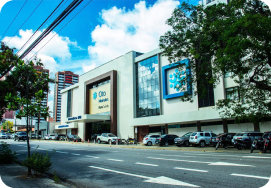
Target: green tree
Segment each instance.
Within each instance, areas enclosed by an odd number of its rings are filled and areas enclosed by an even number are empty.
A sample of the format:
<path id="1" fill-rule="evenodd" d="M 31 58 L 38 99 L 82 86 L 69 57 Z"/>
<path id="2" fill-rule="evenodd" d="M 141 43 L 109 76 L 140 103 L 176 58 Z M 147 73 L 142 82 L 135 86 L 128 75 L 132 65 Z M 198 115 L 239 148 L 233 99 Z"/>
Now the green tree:
<path id="1" fill-rule="evenodd" d="M 12 131 L 13 129 L 13 122 L 7 120 L 7 122 L 6 120 L 3 124 L 2 122 L 2 129 L 7 129 L 8 131 L 8 129 Z"/>
<path id="2" fill-rule="evenodd" d="M 50 80 L 47 74 L 38 72 L 35 68 L 35 66 L 44 66 L 39 60 L 34 62 L 33 61 L 27 62 L 20 62 L 11 70 L 9 75 L 8 75 L 6 80 L 10 80 L 12 82 L 17 81 L 17 84 L 15 85 L 16 93 L 8 93 L 6 97 L 6 101 L 8 102 L 7 108 L 11 110 L 19 110 L 19 112 L 16 116 L 16 118 L 26 117 L 27 121 L 27 138 L 28 158 L 30 158 L 30 152 L 29 139 L 28 134 L 31 129 L 29 126 L 29 117 L 34 116 L 37 112 L 37 107 L 36 103 L 31 102 L 39 100 L 45 96 L 45 91 L 49 91 L 49 84 Z M 28 167 L 28 175 L 31 175 L 31 169 L 32 168 Z M 48 108 L 45 108 L 44 111 L 48 110 Z"/>
<path id="3" fill-rule="evenodd" d="M 270 80 L 271 74 L 271 14 L 269 8 L 259 0 L 233 0 L 228 4 L 217 4 L 214 6 L 204 7 L 200 5 L 196 6 L 184 3 L 173 12 L 172 17 L 167 20 L 167 24 L 172 26 L 172 30 L 160 37 L 160 47 L 168 58 L 170 62 L 175 62 L 189 57 L 191 64 L 190 64 L 193 74 L 189 84 L 197 85 L 197 88 L 194 87 L 194 95 L 201 94 L 203 97 L 206 93 L 206 84 L 215 86 L 220 83 L 221 78 L 227 73 L 232 73 L 231 77 L 239 86 L 239 100 L 223 99 L 216 104 L 222 118 L 234 118 L 237 120 L 249 119 L 254 125 L 255 130 L 259 130 L 259 122 L 264 122 L 266 118 L 270 117 L 271 111 L 271 84 Z M 186 95 L 181 99 L 184 101 L 193 101 L 192 95 Z"/>
<path id="4" fill-rule="evenodd" d="M 0 89 L 1 87 L 0 96 L 0 121 L 2 118 L 3 113 L 6 111 L 7 102 L 5 101 L 5 97 L 7 93 L 11 93 L 15 92 L 15 86 L 17 82 L 11 82 L 10 80 L 6 80 L 5 78 L 15 65 L 16 66 L 19 62 L 21 63 L 22 61 L 14 53 L 14 49 L 9 48 L 9 47 L 2 42 L 0 44 Z"/>

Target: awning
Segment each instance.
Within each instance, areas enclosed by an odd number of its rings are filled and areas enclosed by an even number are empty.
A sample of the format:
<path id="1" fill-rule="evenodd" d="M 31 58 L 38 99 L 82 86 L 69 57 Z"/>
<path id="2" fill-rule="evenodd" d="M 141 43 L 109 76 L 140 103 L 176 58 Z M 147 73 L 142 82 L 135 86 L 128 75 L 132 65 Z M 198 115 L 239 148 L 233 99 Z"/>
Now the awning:
<path id="1" fill-rule="evenodd" d="M 99 115 L 83 114 L 85 115 L 72 117 L 67 118 L 65 122 L 68 123 L 72 122 L 83 123 L 97 122 L 101 121 L 105 121 L 110 120 L 110 115 Z"/>

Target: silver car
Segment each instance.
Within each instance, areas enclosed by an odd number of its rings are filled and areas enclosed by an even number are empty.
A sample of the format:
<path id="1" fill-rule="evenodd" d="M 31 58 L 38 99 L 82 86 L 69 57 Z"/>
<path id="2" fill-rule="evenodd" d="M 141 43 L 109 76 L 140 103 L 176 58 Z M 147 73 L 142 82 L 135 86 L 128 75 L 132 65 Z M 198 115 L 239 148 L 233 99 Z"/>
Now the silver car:
<path id="1" fill-rule="evenodd" d="M 244 141 L 245 140 L 250 140 L 252 143 L 255 138 L 257 138 L 258 139 L 262 137 L 263 133 L 255 131 L 243 131 L 245 132 L 240 132 L 233 136 L 232 142 L 233 144 L 235 140 L 240 140 Z"/>
<path id="2" fill-rule="evenodd" d="M 154 145 L 156 141 L 156 139 L 157 139 L 162 135 L 146 135 L 143 139 L 143 144 L 149 146 Z"/>
<path id="3" fill-rule="evenodd" d="M 200 147 L 204 147 L 209 144 L 210 144 L 210 141 L 211 137 L 216 136 L 216 134 L 215 134 L 210 131 L 204 131 L 200 132 L 196 132 L 192 133 L 192 134 L 189 139 L 189 143 L 193 144 L 192 145 L 192 146 L 199 145 Z"/>

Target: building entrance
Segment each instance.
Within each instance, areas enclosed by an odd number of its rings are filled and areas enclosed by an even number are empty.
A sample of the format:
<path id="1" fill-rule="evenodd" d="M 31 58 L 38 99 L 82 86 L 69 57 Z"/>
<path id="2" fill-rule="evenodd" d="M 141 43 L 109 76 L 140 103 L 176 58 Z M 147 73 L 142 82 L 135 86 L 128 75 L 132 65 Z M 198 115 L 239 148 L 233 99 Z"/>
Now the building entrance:
<path id="1" fill-rule="evenodd" d="M 86 140 L 93 140 L 98 134 L 105 133 L 110 133 L 110 121 L 105 121 L 101 122 L 96 122 L 90 123 L 86 123 Z"/>

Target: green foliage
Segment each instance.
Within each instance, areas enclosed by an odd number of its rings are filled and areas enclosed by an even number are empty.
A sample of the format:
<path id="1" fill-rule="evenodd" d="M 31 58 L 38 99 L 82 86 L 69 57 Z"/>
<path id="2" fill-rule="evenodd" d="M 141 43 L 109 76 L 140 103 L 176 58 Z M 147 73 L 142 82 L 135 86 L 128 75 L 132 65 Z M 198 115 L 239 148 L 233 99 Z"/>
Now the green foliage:
<path id="1" fill-rule="evenodd" d="M 5 142 L 1 141 L 0 150 L 0 164 L 9 164 L 16 160 L 16 152 L 12 152 L 10 148 L 9 149 L 9 144 L 8 144 Z"/>
<path id="2" fill-rule="evenodd" d="M 36 174 L 41 173 L 45 173 L 47 171 L 51 169 L 52 166 L 51 157 L 52 156 L 47 153 L 45 155 L 41 153 L 40 153 L 35 150 L 36 151 L 29 156 L 31 157 L 27 157 L 23 162 L 22 165 L 32 169 L 31 170 Z"/>
<path id="3" fill-rule="evenodd" d="M 218 109 L 221 110 L 221 117 L 226 118 L 249 119 L 253 122 L 261 122 L 271 114 L 271 29 L 271 13 L 269 8 L 259 0 L 233 0 L 228 4 L 224 4 L 220 3 L 213 6 L 204 7 L 200 5 L 196 6 L 185 3 L 173 11 L 172 17 L 167 20 L 167 24 L 171 26 L 172 30 L 160 37 L 160 47 L 171 63 L 189 58 L 191 63 L 192 75 L 191 84 L 196 85 L 193 89 L 195 95 L 199 94 L 203 96 L 206 94 L 206 83 L 212 84 L 215 88 L 220 83 L 225 73 L 232 73 L 231 79 L 240 86 L 239 91 L 240 98 L 244 101 L 244 104 L 239 101 L 227 100 L 220 100 L 217 104 Z M 185 95 L 181 100 L 193 102 L 193 95 Z"/>
<path id="4" fill-rule="evenodd" d="M 53 181 L 54 179 L 55 183 L 59 183 L 60 182 L 60 178 L 57 176 L 55 170 L 53 173 Z"/>

